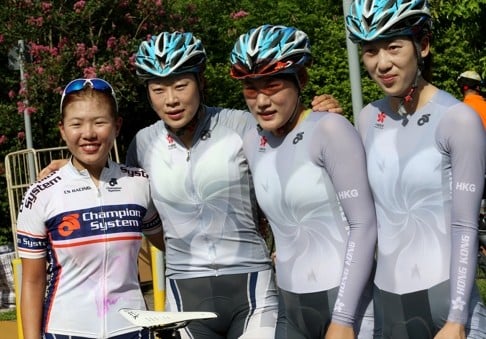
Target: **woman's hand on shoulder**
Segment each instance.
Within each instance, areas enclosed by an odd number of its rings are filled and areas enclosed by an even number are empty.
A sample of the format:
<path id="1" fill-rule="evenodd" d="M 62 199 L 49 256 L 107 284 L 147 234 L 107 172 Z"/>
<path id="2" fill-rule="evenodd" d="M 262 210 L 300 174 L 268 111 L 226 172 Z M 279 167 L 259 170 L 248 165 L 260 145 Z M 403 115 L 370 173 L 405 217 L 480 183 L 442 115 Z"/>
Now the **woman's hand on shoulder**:
<path id="1" fill-rule="evenodd" d="M 321 94 L 323 95 L 315 96 L 313 99 L 311 103 L 313 112 L 314 111 L 327 111 L 335 113 L 342 114 L 343 110 L 338 100 L 331 95 L 329 94 Z"/>
<path id="2" fill-rule="evenodd" d="M 37 176 L 37 180 L 38 180 L 42 179 L 48 175 L 52 172 L 57 170 L 64 166 L 68 161 L 68 159 L 55 159 L 57 160 L 52 160 L 49 164 L 40 171 Z"/>

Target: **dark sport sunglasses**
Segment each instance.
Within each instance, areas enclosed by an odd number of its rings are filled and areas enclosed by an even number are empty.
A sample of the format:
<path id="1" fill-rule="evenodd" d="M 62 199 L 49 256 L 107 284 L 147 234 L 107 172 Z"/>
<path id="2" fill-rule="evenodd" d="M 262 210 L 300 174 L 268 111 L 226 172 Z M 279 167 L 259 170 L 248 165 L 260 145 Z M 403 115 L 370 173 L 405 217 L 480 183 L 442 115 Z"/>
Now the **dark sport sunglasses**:
<path id="1" fill-rule="evenodd" d="M 75 92 L 80 91 L 89 86 L 93 89 L 100 92 L 106 93 L 111 95 L 114 100 L 117 113 L 118 111 L 118 105 L 113 87 L 106 81 L 102 79 L 98 78 L 78 78 L 68 83 L 63 92 L 61 100 L 60 107 L 61 113 L 62 111 L 63 103 L 66 96 Z"/>

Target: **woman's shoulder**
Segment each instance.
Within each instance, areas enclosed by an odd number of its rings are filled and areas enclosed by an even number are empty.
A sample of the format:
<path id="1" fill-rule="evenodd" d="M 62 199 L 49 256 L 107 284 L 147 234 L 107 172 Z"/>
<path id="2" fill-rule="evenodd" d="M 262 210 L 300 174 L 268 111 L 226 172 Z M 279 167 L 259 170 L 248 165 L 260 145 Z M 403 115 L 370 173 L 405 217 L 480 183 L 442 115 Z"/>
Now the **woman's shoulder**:
<path id="1" fill-rule="evenodd" d="M 166 130 L 165 123 L 161 120 L 159 120 L 148 126 L 142 128 L 138 131 L 136 135 L 139 136 L 145 136 L 154 134 L 159 133 L 162 131 Z"/>
<path id="2" fill-rule="evenodd" d="M 337 113 L 329 112 L 318 112 L 314 111 L 309 114 L 308 121 L 311 122 L 318 122 L 320 125 L 325 126 L 330 126 L 349 125 L 353 123 L 345 116 L 345 115 Z"/>
<path id="3" fill-rule="evenodd" d="M 444 114 L 443 118 L 453 123 L 462 124 L 475 124 L 480 121 L 478 114 L 474 110 L 473 108 L 458 99 L 451 94 L 443 90 L 439 90 L 433 100 L 433 105 L 441 106 Z"/>
<path id="4" fill-rule="evenodd" d="M 242 120 L 255 121 L 251 113 L 245 110 L 232 108 L 214 107 L 206 107 L 206 111 L 210 116 L 212 118 L 216 118 L 230 120 Z"/>
<path id="5" fill-rule="evenodd" d="M 241 135 L 250 129 L 256 127 L 256 122 L 254 118 L 250 112 L 244 110 L 228 108 L 216 107 L 206 107 L 206 111 L 209 116 L 211 120 L 212 129 L 218 126 L 227 128 Z"/>

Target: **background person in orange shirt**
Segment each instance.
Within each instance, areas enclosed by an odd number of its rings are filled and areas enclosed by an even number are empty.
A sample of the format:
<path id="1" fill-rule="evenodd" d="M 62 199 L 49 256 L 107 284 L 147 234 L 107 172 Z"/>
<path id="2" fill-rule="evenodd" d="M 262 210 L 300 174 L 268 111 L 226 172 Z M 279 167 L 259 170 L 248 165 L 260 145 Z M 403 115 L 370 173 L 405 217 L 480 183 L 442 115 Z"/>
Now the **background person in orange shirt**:
<path id="1" fill-rule="evenodd" d="M 471 107 L 478 113 L 482 120 L 484 126 L 486 129 L 486 99 L 482 96 L 481 91 L 481 87 L 485 84 L 481 77 L 477 72 L 469 70 L 464 72 L 460 74 L 457 80 L 458 85 L 463 96 L 463 102 Z"/>

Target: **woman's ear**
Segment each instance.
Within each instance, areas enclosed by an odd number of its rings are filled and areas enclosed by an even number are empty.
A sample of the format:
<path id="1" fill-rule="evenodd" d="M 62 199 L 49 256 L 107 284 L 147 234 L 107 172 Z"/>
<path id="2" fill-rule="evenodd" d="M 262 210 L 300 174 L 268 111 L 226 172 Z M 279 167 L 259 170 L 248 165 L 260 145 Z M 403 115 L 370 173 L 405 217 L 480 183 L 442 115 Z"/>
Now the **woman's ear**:
<path id="1" fill-rule="evenodd" d="M 427 36 L 425 36 L 421 38 L 419 46 L 420 46 L 420 53 L 422 58 L 424 58 L 429 55 L 430 51 L 430 37 L 426 35 Z"/>
<path id="2" fill-rule="evenodd" d="M 201 72 L 197 74 L 197 80 L 200 87 L 200 91 L 203 92 L 205 88 L 206 82 L 206 78 L 204 76 L 203 72 Z"/>
<path id="3" fill-rule="evenodd" d="M 58 122 L 58 126 L 61 136 L 64 141 L 66 141 L 63 120 L 62 120 Z"/>
<path id="4" fill-rule="evenodd" d="M 115 125 L 116 137 L 120 136 L 119 135 L 119 133 L 121 129 L 123 121 L 123 118 L 121 117 L 117 117 L 115 121 Z"/>
<path id="5" fill-rule="evenodd" d="M 308 73 L 306 68 L 301 68 L 303 69 L 299 70 L 297 77 L 298 76 L 299 83 L 301 87 L 301 91 L 307 84 L 309 79 Z"/>

